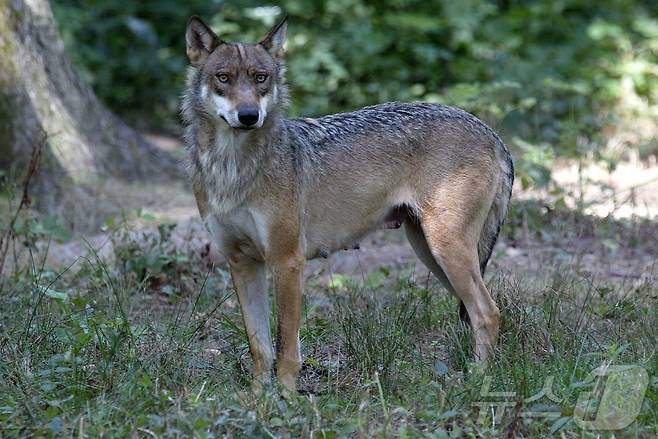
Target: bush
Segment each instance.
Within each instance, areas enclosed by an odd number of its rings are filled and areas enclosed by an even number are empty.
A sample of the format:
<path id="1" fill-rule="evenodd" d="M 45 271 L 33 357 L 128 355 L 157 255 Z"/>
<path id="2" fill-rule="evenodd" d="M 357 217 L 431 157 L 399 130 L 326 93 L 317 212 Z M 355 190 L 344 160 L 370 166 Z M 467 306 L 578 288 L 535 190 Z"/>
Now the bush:
<path id="1" fill-rule="evenodd" d="M 504 134 L 506 141 L 524 157 L 517 168 L 524 185 L 545 186 L 550 182 L 549 166 L 556 157 L 608 159 L 613 166 L 625 149 L 607 150 L 607 140 L 626 130 L 641 133 L 621 140 L 621 146 L 636 146 L 645 154 L 655 151 L 656 118 L 658 114 L 658 54 L 658 3 L 648 0 L 598 1 L 567 0 L 559 2 L 466 0 L 457 2 L 445 0 L 420 1 L 306 0 L 222 2 L 218 0 L 120 2 L 111 0 L 100 3 L 90 0 L 55 0 L 54 8 L 73 57 L 84 70 L 101 98 L 117 112 L 137 124 L 169 129 L 176 126 L 177 108 L 185 72 L 184 28 L 188 15 L 201 14 L 224 39 L 257 41 L 282 13 L 289 14 L 288 68 L 293 97 L 292 114 L 315 115 L 347 110 L 387 100 L 427 100 L 457 105 L 478 115 Z"/>

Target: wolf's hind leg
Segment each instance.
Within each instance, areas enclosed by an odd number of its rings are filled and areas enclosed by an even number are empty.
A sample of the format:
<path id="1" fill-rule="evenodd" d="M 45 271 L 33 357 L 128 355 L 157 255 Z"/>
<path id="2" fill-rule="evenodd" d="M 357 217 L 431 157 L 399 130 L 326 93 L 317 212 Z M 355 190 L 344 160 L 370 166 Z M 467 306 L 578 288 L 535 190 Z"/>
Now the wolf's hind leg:
<path id="1" fill-rule="evenodd" d="M 260 391 L 262 384 L 270 383 L 274 353 L 269 324 L 269 304 L 266 271 L 265 264 L 242 254 L 235 254 L 228 257 L 231 274 L 240 305 L 244 323 L 248 338 L 250 351 L 253 361 L 254 375 L 253 390 Z"/>
<path id="2" fill-rule="evenodd" d="M 446 289 L 454 295 L 456 294 L 445 273 L 436 261 L 428 245 L 424 234 L 422 228 L 415 218 L 408 218 L 404 224 L 405 232 L 408 240 L 415 252 L 417 256 L 421 261 L 437 278 Z M 466 309 L 462 301 L 459 299 L 459 315 L 461 320 L 465 323 L 470 323 Z"/>
<path id="3" fill-rule="evenodd" d="M 446 289 L 453 294 L 455 293 L 445 273 L 435 259 L 428 245 L 422 229 L 419 223 L 414 219 L 409 218 L 405 221 L 404 228 L 407 238 L 411 246 L 420 260 L 437 278 Z"/>
<path id="4" fill-rule="evenodd" d="M 477 245 L 480 234 L 478 221 L 473 221 L 474 216 L 454 211 L 449 213 L 444 209 L 434 209 L 430 207 L 424 211 L 421 217 L 421 226 L 430 252 L 452 286 L 451 290 L 460 300 L 468 314 L 473 332 L 476 358 L 482 361 L 486 361 L 497 338 L 500 324 L 500 312 L 485 285 L 480 272 Z"/>

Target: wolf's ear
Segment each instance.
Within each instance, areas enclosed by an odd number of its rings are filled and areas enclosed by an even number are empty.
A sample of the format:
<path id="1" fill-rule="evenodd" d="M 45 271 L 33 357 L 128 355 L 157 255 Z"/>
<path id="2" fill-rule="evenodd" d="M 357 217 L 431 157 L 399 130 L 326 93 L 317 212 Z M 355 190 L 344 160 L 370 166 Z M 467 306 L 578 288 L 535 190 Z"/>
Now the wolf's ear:
<path id="1" fill-rule="evenodd" d="M 280 58 L 283 54 L 283 46 L 286 38 L 287 22 L 288 16 L 285 16 L 280 22 L 271 29 L 268 33 L 259 43 L 261 45 L 275 58 Z"/>
<path id="2" fill-rule="evenodd" d="M 217 46 L 219 46 L 222 42 L 216 34 L 197 16 L 192 16 L 188 22 L 186 32 L 186 40 L 187 54 L 190 61 L 193 66 L 199 66 Z"/>

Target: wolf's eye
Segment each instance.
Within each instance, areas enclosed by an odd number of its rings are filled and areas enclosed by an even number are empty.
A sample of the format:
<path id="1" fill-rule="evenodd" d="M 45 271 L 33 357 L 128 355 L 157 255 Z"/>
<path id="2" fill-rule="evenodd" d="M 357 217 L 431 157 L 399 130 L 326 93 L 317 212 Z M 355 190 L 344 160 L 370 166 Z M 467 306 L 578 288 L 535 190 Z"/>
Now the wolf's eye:
<path id="1" fill-rule="evenodd" d="M 260 73 L 262 74 L 257 74 L 255 78 L 258 83 L 262 83 L 266 81 L 267 77 L 268 77 L 267 74 L 266 74 Z"/>
<path id="2" fill-rule="evenodd" d="M 217 75 L 217 79 L 222 83 L 227 83 L 229 79 L 229 76 L 226 74 L 221 73 Z"/>

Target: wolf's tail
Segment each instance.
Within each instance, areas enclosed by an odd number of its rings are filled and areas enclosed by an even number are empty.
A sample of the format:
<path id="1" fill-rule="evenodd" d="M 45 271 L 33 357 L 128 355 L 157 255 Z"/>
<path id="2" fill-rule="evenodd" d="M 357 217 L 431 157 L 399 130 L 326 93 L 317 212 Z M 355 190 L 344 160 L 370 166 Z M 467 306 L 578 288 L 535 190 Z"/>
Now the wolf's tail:
<path id="1" fill-rule="evenodd" d="M 514 166 L 512 158 L 505 144 L 498 138 L 496 155 L 503 172 L 501 180 L 493 202 L 484 224 L 478 244 L 478 254 L 481 274 L 484 275 L 486 268 L 499 234 L 507 212 L 514 179 Z"/>

